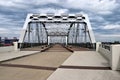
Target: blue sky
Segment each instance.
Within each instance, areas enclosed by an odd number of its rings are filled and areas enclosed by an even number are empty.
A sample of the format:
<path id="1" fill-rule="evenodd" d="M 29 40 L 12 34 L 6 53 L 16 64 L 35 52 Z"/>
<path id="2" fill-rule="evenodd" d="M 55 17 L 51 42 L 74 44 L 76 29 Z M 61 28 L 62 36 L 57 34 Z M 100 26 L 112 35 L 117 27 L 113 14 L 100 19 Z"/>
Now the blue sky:
<path id="1" fill-rule="evenodd" d="M 30 13 L 84 13 L 88 14 L 90 19 L 95 36 L 96 40 L 99 41 L 120 41 L 120 0 L 0 0 L 0 36 L 3 37 L 7 37 L 11 38 L 15 36 L 19 38 L 21 29 L 22 29 L 23 24 L 27 14 Z"/>

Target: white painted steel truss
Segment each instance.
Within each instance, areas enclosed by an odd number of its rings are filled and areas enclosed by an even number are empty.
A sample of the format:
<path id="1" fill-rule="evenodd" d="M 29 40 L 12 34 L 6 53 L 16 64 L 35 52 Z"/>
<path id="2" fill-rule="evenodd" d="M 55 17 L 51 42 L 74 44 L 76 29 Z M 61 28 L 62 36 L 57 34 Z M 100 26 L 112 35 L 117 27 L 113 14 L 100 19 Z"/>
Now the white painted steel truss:
<path id="1" fill-rule="evenodd" d="M 70 38 L 69 33 L 70 35 L 70 31 L 74 24 L 75 25 L 78 27 L 81 25 L 79 24 L 83 24 L 84 26 L 83 28 L 85 36 L 85 41 L 86 43 L 86 39 L 87 35 L 86 37 L 87 33 L 89 37 L 91 43 L 96 43 L 96 42 L 93 31 L 92 32 L 92 28 L 88 17 L 87 14 L 28 14 L 27 16 L 21 32 L 19 40 L 19 43 L 23 43 L 25 42 L 25 38 L 28 33 L 28 42 L 30 42 L 30 35 L 31 35 L 30 33 L 32 29 L 31 30 L 30 24 L 32 23 L 36 23 L 36 26 L 42 25 L 43 27 L 41 28 L 44 28 L 44 33 L 46 33 L 47 37 L 47 43 L 49 44 L 50 40 L 49 41 L 48 39 L 50 39 L 50 36 L 65 36 L 66 43 L 65 41 L 66 45 L 68 41 L 68 35 Z M 52 27 L 49 27 L 48 28 L 46 24 L 48 24 L 48 27 L 49 25 L 50 24 L 64 24 L 68 24 L 68 28 L 66 28 L 66 31 L 64 31 L 65 29 L 64 30 L 65 26 L 63 25 L 63 28 L 62 26 L 61 31 L 59 31 L 60 29 L 61 28 L 57 25 L 55 29 L 57 29 L 56 31 L 52 28 L 53 31 L 48 32 L 50 31 L 48 30 Z M 42 36 L 39 35 L 40 29 L 39 31 L 39 27 L 36 27 L 35 35 L 38 35 L 38 43 L 40 42 L 39 38 Z M 78 33 L 75 34 L 79 34 L 79 30 Z"/>

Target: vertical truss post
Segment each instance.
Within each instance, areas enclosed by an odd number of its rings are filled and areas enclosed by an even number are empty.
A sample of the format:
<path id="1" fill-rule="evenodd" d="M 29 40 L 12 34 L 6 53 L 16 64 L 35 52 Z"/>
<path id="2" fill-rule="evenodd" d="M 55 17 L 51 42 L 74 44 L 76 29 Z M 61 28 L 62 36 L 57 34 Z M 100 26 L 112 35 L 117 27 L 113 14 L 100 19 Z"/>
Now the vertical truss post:
<path id="1" fill-rule="evenodd" d="M 38 39 L 38 43 L 40 43 L 40 40 L 39 29 L 38 23 L 36 23 L 36 35 Z"/>
<path id="2" fill-rule="evenodd" d="M 79 33 L 79 23 L 77 23 L 76 32 L 76 37 L 75 41 L 76 39 L 75 43 L 79 42 L 78 41 Z"/>
<path id="3" fill-rule="evenodd" d="M 73 32 L 72 35 L 73 33 L 72 43 L 75 43 L 75 24 L 74 22 L 73 28 Z"/>
<path id="4" fill-rule="evenodd" d="M 67 45 L 69 42 L 69 35 L 67 35 Z"/>
<path id="5" fill-rule="evenodd" d="M 84 26 L 84 31 L 85 37 L 84 38 L 86 44 L 87 41 L 87 34 L 86 23 Z"/>
<path id="6" fill-rule="evenodd" d="M 42 34 L 43 30 L 42 32 L 42 27 L 40 27 L 41 33 L 42 45 L 43 43 L 43 32 Z"/>
<path id="7" fill-rule="evenodd" d="M 92 28 L 87 14 L 84 14 L 86 26 L 88 30 L 88 33 L 91 43 L 96 43 L 96 42 Z"/>
<path id="8" fill-rule="evenodd" d="M 48 37 L 48 45 L 50 45 L 50 36 L 46 36 Z"/>
<path id="9" fill-rule="evenodd" d="M 66 46 L 68 43 L 68 37 L 66 35 L 65 39 L 66 37 Z"/>
<path id="10" fill-rule="evenodd" d="M 24 41 L 27 30 L 29 22 L 31 21 L 30 16 L 32 16 L 32 14 L 28 14 L 27 16 L 24 24 L 22 30 L 20 34 L 19 43 L 23 43 Z"/>
<path id="11" fill-rule="evenodd" d="M 48 35 L 46 35 L 47 37 L 47 45 L 48 43 Z"/>
<path id="12" fill-rule="evenodd" d="M 47 29 L 45 25 L 45 23 L 40 23 L 44 26 L 43 27 L 45 30 L 47 38 L 47 44 L 48 42 L 48 33 Z"/>
<path id="13" fill-rule="evenodd" d="M 30 43 L 30 22 L 28 25 L 28 31 L 27 29 L 28 35 L 28 43 Z"/>

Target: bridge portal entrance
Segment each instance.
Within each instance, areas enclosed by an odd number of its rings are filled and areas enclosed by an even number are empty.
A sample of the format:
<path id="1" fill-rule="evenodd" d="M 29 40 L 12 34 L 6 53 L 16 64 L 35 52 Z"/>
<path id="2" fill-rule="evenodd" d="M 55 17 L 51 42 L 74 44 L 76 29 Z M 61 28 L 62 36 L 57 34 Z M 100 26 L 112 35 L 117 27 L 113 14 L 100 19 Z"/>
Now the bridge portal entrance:
<path id="1" fill-rule="evenodd" d="M 36 43 L 37 44 L 41 44 L 39 45 L 45 44 L 50 45 L 52 43 L 59 43 L 67 45 L 70 44 L 74 44 L 85 43 L 90 42 L 88 43 L 93 43 L 97 42 L 95 40 L 94 34 L 92 30 L 92 29 L 88 16 L 85 14 L 28 14 L 26 18 L 25 22 L 23 26 L 19 40 L 19 42 L 21 45 L 25 43 L 32 44 Z"/>

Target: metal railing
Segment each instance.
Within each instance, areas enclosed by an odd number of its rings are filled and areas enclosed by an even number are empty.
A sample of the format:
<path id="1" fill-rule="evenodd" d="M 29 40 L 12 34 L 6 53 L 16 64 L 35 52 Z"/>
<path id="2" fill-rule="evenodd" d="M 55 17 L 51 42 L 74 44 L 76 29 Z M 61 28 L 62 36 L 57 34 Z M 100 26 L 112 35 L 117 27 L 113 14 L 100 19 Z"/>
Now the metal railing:
<path id="1" fill-rule="evenodd" d="M 86 48 L 92 49 L 96 49 L 96 43 L 75 43 L 77 44 L 73 43 L 69 43 L 68 45 L 76 46 Z"/>
<path id="2" fill-rule="evenodd" d="M 111 44 L 100 44 L 99 46 L 110 51 L 111 50 L 110 45 Z"/>
<path id="3" fill-rule="evenodd" d="M 34 47 L 38 46 L 47 45 L 47 43 L 41 43 L 43 44 L 39 43 L 18 43 L 18 47 L 19 49 L 24 48 Z"/>

